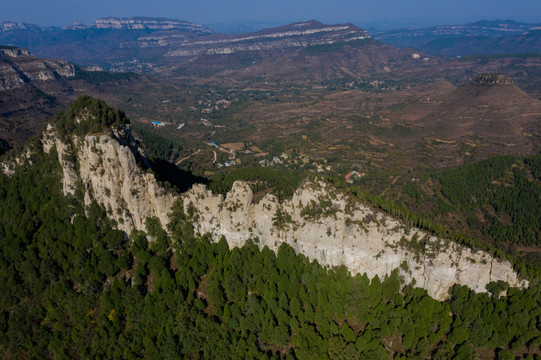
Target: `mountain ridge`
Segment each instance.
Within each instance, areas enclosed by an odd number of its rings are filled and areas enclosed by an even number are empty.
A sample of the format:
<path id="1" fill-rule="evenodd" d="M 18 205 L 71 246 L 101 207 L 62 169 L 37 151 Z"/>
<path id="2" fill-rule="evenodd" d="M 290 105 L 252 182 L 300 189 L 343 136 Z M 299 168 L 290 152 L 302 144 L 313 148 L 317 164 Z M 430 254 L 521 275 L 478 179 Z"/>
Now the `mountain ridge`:
<path id="1" fill-rule="evenodd" d="M 171 207 L 180 201 L 186 213 L 192 213 L 194 228 L 201 234 L 209 233 L 215 242 L 225 235 L 230 247 L 239 247 L 250 239 L 258 239 L 260 245 L 277 251 L 281 242 L 286 242 L 298 252 L 331 267 L 344 265 L 353 273 L 368 273 L 369 277 L 390 275 L 391 271 L 398 270 L 407 283 L 414 281 L 436 299 L 445 299 L 451 286 L 456 283 L 467 285 L 477 292 L 484 292 L 488 283 L 501 280 L 518 287 L 527 286 L 527 282 L 518 279 L 509 262 L 494 259 L 485 251 L 473 251 L 443 239 L 435 237 L 416 228 L 407 227 L 391 217 L 343 195 L 328 185 L 321 183 L 306 183 L 297 190 L 292 199 L 279 203 L 275 196 L 270 194 L 253 204 L 253 193 L 246 182 L 235 182 L 226 197 L 215 195 L 202 185 L 195 185 L 185 193 L 179 194 L 165 188 L 155 178 L 153 174 L 140 167 L 142 156 L 128 126 L 107 115 L 118 110 L 107 110 L 103 102 L 90 98 L 80 98 L 69 110 L 57 116 L 78 128 L 85 120 L 103 127 L 81 132 L 68 132 L 60 137 L 58 120 L 49 124 L 41 139 L 45 153 L 55 147 L 62 170 L 64 195 L 71 196 L 81 192 L 86 206 L 95 201 L 117 222 L 119 228 L 127 233 L 146 229 L 146 217 L 156 217 L 164 227 L 171 221 Z M 3 165 L 5 172 L 17 165 Z M 416 244 L 422 237 L 421 251 Z"/>
<path id="2" fill-rule="evenodd" d="M 105 18 L 97 20 L 96 24 L 89 26 L 78 24 L 71 28 L 55 28 L 36 32 L 31 30 L 8 31 L 16 26 L 5 23 L 7 31 L 0 32 L 0 42 L 30 49 L 35 54 L 45 57 L 57 57 L 86 66 L 97 65 L 121 71 L 128 69 L 126 64 L 134 58 L 149 64 L 149 68 L 166 65 L 176 61 L 176 57 L 193 57 L 206 54 L 228 54 L 247 51 L 266 51 L 350 42 L 371 38 L 365 30 L 350 23 L 345 24 L 327 25 L 314 20 L 310 20 L 258 31 L 258 32 L 238 34 L 216 34 L 201 28 L 202 26 L 176 20 L 148 18 Z M 86 42 L 83 47 L 81 41 Z"/>

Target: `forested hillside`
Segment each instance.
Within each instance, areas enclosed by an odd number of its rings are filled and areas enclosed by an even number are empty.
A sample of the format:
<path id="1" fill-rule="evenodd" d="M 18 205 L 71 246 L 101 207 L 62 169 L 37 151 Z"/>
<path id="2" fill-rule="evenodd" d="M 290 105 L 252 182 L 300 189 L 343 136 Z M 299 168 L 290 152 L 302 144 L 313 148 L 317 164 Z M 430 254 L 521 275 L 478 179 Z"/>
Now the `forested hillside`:
<path id="1" fill-rule="evenodd" d="M 429 297 L 424 290 L 410 286 L 403 287 L 398 276 L 370 280 L 364 275 L 350 276 L 345 268 L 327 269 L 293 252 L 286 244 L 276 254 L 265 248 L 259 249 L 256 238 L 241 248 L 229 249 L 225 239 L 213 244 L 207 237 L 194 235 L 190 210 L 184 213 L 182 204 L 176 204 L 167 234 L 156 219 L 147 219 L 147 233 L 133 231 L 129 236 L 114 229 L 114 225 L 96 204 L 84 209 L 80 198 L 61 196 L 61 169 L 54 151 L 44 154 L 38 141 L 32 144 L 33 154 L 11 175 L 0 175 L 0 314 L 0 358 L 111 358 L 120 359 L 143 358 L 185 358 L 390 359 L 538 358 L 541 354 L 541 292 L 536 278 L 527 290 L 507 289 L 506 283 L 490 283 L 488 294 L 477 294 L 464 287 L 453 287 L 449 301 L 438 302 Z"/>
<path id="2" fill-rule="evenodd" d="M 505 251 L 520 254 L 521 251 L 528 250 L 522 254 L 530 263 L 540 265 L 540 256 L 533 249 L 541 244 L 541 231 L 539 225 L 541 221 L 541 154 L 526 156 L 495 156 L 483 161 L 444 171 L 428 171 L 417 180 L 409 182 L 400 188 L 399 202 L 412 211 L 423 215 L 432 222 L 444 224 L 457 233 L 482 240 Z"/>

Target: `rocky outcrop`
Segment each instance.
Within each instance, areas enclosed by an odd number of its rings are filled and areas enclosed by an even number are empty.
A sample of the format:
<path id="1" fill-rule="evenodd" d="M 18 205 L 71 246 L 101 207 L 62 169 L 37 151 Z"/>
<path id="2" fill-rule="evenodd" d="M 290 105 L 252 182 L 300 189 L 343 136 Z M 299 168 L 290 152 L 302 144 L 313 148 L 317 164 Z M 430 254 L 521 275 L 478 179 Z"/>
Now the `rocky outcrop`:
<path id="1" fill-rule="evenodd" d="M 39 81 L 44 81 L 55 80 L 64 77 L 68 77 L 75 76 L 75 67 L 74 65 L 64 61 L 45 60 L 37 58 L 32 55 L 25 49 L 10 47 L 0 47 L 0 91 L 4 91 L 23 86 L 24 84 Z"/>
<path id="2" fill-rule="evenodd" d="M 29 56 L 30 54 L 28 50 L 26 49 L 19 48 L 15 47 L 3 46 L 5 47 L 0 47 L 0 56 L 4 57 L 5 56 L 14 58 L 22 56 Z"/>
<path id="3" fill-rule="evenodd" d="M 63 190 L 65 195 L 74 195 L 79 186 L 83 190 L 85 206 L 95 201 L 106 209 L 109 216 L 118 222 L 118 228 L 128 233 L 133 229 L 145 230 L 144 224 L 147 217 L 157 217 L 164 227 L 169 221 L 168 215 L 176 197 L 173 193 L 163 188 L 157 181 L 152 173 L 143 170 L 140 165 L 140 161 L 144 161 L 144 157 L 139 153 L 137 144 L 131 135 L 129 124 L 105 134 L 80 137 L 73 136 L 67 141 L 59 138 L 54 127 L 50 124 L 42 138 L 43 148 L 47 153 L 55 145 L 63 171 Z"/>
<path id="4" fill-rule="evenodd" d="M 40 27 L 32 24 L 30 24 L 19 22 L 18 22 L 5 21 L 0 23 L 0 32 L 6 32 L 19 30 L 40 31 L 41 29 Z"/>
<path id="5" fill-rule="evenodd" d="M 60 140 L 53 126 L 49 126 L 42 139 L 43 149 L 48 152 L 55 145 L 63 168 L 63 188 L 65 194 L 75 194 L 79 187 L 83 192 L 85 205 L 95 201 L 104 207 L 110 216 L 118 222 L 118 227 L 128 233 L 134 228 L 144 230 L 146 217 L 157 217 L 164 226 L 169 222 L 169 213 L 174 202 L 180 197 L 186 210 L 192 208 L 194 229 L 201 234 L 209 234 L 216 241 L 225 236 L 230 247 L 240 247 L 250 238 L 262 247 L 267 246 L 275 252 L 284 241 L 297 252 L 330 267 L 346 266 L 352 274 L 365 273 L 370 277 L 386 277 L 396 269 L 406 282 L 425 288 L 432 297 L 441 301 L 447 297 L 449 288 L 455 284 L 465 285 L 477 292 L 484 292 L 487 284 L 493 281 L 503 280 L 516 287 L 527 286 L 527 282 L 519 280 L 510 263 L 496 259 L 482 251 L 474 251 L 447 240 L 438 238 L 416 228 L 411 228 L 384 214 L 343 195 L 325 183 L 306 183 L 297 190 L 291 199 L 280 202 L 271 194 L 254 204 L 252 191 L 247 183 L 235 182 L 230 192 L 225 196 L 214 194 L 203 185 L 196 184 L 186 193 L 179 195 L 165 189 L 157 182 L 153 174 L 140 168 L 142 158 L 127 126 L 99 135 L 89 135 Z"/>
<path id="6" fill-rule="evenodd" d="M 5 159 L 0 164 L 0 171 L 5 175 L 10 176 L 14 175 L 16 168 L 28 162 L 29 165 L 32 165 L 32 159 L 31 161 L 32 154 L 32 150 L 27 149 L 22 153 L 17 156 Z"/>

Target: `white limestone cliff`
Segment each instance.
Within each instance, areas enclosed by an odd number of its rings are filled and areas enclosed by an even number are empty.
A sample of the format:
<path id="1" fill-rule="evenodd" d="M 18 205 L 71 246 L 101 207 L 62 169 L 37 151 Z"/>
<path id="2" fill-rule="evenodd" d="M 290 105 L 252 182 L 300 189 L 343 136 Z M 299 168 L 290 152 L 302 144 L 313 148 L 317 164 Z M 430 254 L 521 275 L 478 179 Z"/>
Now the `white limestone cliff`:
<path id="1" fill-rule="evenodd" d="M 377 276 L 383 278 L 397 268 L 407 284 L 414 281 L 416 285 L 425 288 L 432 297 L 441 301 L 447 297 L 449 288 L 456 284 L 466 285 L 477 292 L 486 292 L 485 286 L 492 281 L 503 280 L 514 286 L 520 287 L 527 286 L 527 282 L 519 280 L 510 262 L 497 260 L 484 251 L 474 252 L 470 249 L 428 234 L 419 229 L 406 227 L 396 220 L 363 204 L 352 202 L 326 184 L 306 184 L 296 191 L 292 199 L 279 203 L 274 196 L 268 195 L 256 204 L 252 203 L 253 195 L 249 185 L 237 181 L 225 198 L 213 194 L 202 185 L 196 185 L 184 195 L 184 207 L 191 206 L 197 210 L 197 220 L 194 225 L 199 233 L 210 233 L 216 241 L 224 234 L 230 246 L 242 246 L 246 240 L 257 238 L 260 246 L 266 246 L 276 251 L 282 242 L 288 243 L 296 252 L 301 253 L 321 264 L 333 267 L 344 265 L 354 274 L 365 273 L 371 278 Z M 283 215 L 288 214 L 291 218 L 279 223 L 276 216 L 278 208 Z"/>
<path id="2" fill-rule="evenodd" d="M 438 238 L 415 228 L 408 228 L 395 219 L 345 196 L 328 185 L 321 183 L 304 183 L 291 198 L 280 203 L 274 195 L 267 195 L 258 202 L 253 203 L 253 194 L 247 182 L 235 182 L 231 190 L 225 197 L 214 194 L 203 185 L 196 184 L 186 193 L 179 195 L 165 189 L 157 182 L 153 174 L 142 170 L 136 159 L 137 149 L 127 126 L 107 134 L 72 138 L 71 142 L 62 141 L 55 134 L 54 128 L 50 125 L 43 137 L 43 147 L 47 152 L 55 145 L 63 168 L 63 189 L 66 194 L 74 194 L 78 185 L 83 187 L 85 205 L 95 200 L 106 209 L 111 217 L 118 221 L 120 229 L 129 233 L 133 228 L 144 230 L 145 218 L 157 216 L 164 227 L 168 223 L 170 210 L 176 199 L 181 198 L 186 210 L 190 207 L 196 211 L 193 221 L 194 229 L 201 234 L 209 233 L 216 242 L 224 235 L 230 247 L 240 247 L 249 239 L 255 239 L 258 244 L 276 251 L 284 241 L 297 252 L 330 267 L 345 265 L 352 274 L 365 273 L 371 278 L 377 275 L 382 279 L 396 269 L 406 282 L 425 288 L 432 297 L 441 301 L 447 297 L 449 288 L 455 284 L 465 285 L 477 292 L 484 292 L 488 282 L 503 280 L 515 287 L 526 287 L 528 282 L 519 280 L 509 261 L 501 261 L 482 251 L 473 251 L 450 241 Z"/>
<path id="3" fill-rule="evenodd" d="M 109 216 L 118 222 L 118 228 L 128 233 L 133 229 L 145 230 L 144 224 L 147 217 L 157 217 L 164 227 L 169 221 L 168 215 L 175 199 L 175 195 L 160 185 L 151 172 L 144 171 L 137 162 L 133 151 L 137 151 L 135 141 L 131 136 L 129 126 L 124 126 L 107 134 L 97 135 L 88 135 L 81 138 L 73 136 L 70 143 L 62 140 L 57 136 L 53 126 L 49 125 L 43 136 L 42 142 L 45 151 L 49 152 L 52 147 L 56 146 L 58 157 L 63 169 L 63 190 L 65 195 L 74 195 L 78 186 L 82 186 L 84 193 L 84 204 L 89 205 L 93 200 L 105 208 Z"/>

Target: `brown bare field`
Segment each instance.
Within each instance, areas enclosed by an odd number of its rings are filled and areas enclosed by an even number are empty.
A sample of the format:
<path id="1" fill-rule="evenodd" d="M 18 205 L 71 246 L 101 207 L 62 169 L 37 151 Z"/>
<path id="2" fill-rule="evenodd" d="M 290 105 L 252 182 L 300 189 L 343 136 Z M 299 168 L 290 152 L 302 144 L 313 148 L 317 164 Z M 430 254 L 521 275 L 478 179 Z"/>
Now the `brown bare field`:
<path id="1" fill-rule="evenodd" d="M 225 148 L 225 149 L 234 151 L 238 151 L 244 148 L 244 143 L 242 142 L 236 142 L 234 143 L 229 143 L 221 144 L 221 147 Z"/>

